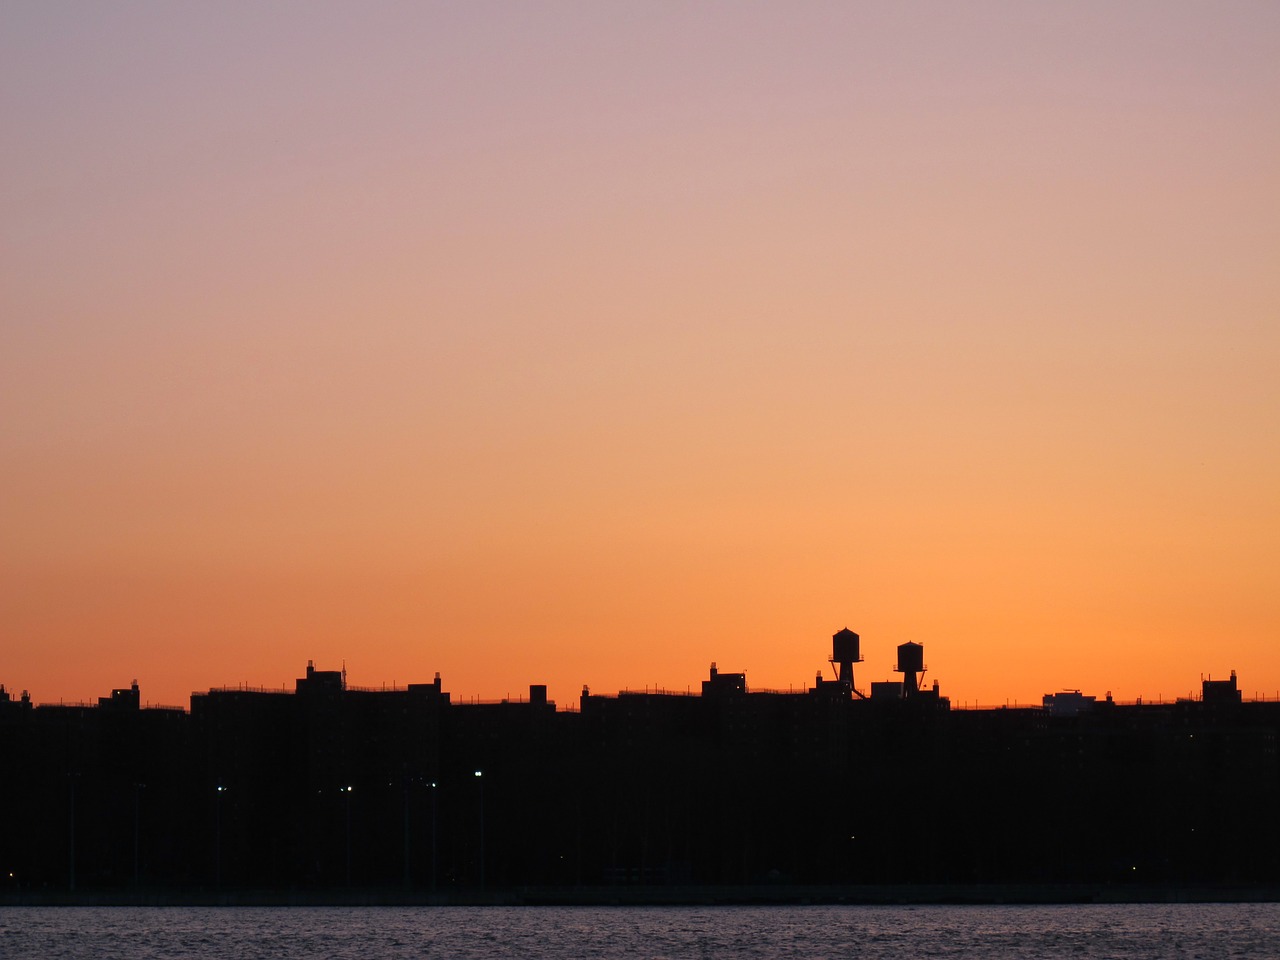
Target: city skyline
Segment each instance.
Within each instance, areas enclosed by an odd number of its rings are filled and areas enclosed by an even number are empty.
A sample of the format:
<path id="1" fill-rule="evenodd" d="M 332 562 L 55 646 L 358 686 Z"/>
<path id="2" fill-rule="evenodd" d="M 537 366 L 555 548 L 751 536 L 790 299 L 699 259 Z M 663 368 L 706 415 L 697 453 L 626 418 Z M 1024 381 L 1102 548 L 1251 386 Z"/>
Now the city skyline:
<path id="1" fill-rule="evenodd" d="M 895 646 L 893 663 L 884 673 L 872 675 L 867 662 L 878 663 L 882 656 L 863 657 L 859 652 L 860 637 L 846 627 L 834 636 L 835 649 L 808 681 L 772 686 L 751 683 L 745 669 L 724 669 L 716 660 L 710 664 L 710 677 L 740 677 L 744 692 L 795 695 L 820 692 L 824 684 L 845 684 L 845 696 L 855 699 L 903 698 L 903 685 L 909 672 L 913 686 L 935 700 L 942 695 L 948 708 L 988 710 L 1002 707 L 1051 708 L 1055 698 L 1135 704 L 1163 705 L 1199 701 L 1204 687 L 1237 689 L 1246 702 L 1280 701 L 1280 692 L 1270 693 L 1243 685 L 1235 668 L 1225 675 L 1202 672 L 1197 680 L 1187 679 L 1185 692 L 1117 698 L 1109 686 L 1104 693 L 1061 685 L 1045 691 L 1041 697 L 1022 700 L 1012 696 L 987 702 L 974 699 L 954 701 L 936 676 L 930 675 L 923 645 L 911 640 Z M 316 673 L 341 678 L 341 688 L 364 692 L 403 692 L 428 685 L 445 692 L 456 704 L 548 703 L 560 710 L 574 711 L 590 692 L 608 697 L 639 693 L 668 696 L 696 695 L 707 683 L 699 678 L 685 678 L 684 686 L 631 683 L 611 690 L 583 682 L 575 695 L 558 700 L 546 691 L 569 687 L 565 683 L 534 677 L 525 686 L 498 696 L 482 696 L 463 690 L 452 690 L 437 670 L 431 679 L 420 677 L 382 683 L 348 682 L 348 664 L 319 664 L 308 658 L 303 677 Z M 295 676 L 277 683 L 245 680 L 193 690 L 186 702 L 158 702 L 145 695 L 136 677 L 129 684 L 101 687 L 97 695 L 80 699 L 41 697 L 0 680 L 0 697 L 9 701 L 23 700 L 37 706 L 91 707 L 121 700 L 141 709 L 190 709 L 190 700 L 221 692 L 289 693 L 301 680 Z M 853 639 L 852 660 L 840 653 L 840 637 L 849 634 Z M 903 649 L 915 647 L 907 662 L 915 667 L 904 666 Z M 847 677 L 842 668 L 857 667 Z"/>
<path id="2" fill-rule="evenodd" d="M 603 5 L 348 6 L 334 3 L 192 10 L 157 4 L 12 3 L 0 12 L 0 245 L 0 682 L 41 702 L 90 701 L 137 678 L 146 701 L 182 705 L 201 688 L 290 683 L 303 663 L 347 664 L 353 685 L 426 683 L 438 670 L 458 696 L 498 700 L 545 681 L 552 700 L 647 685 L 683 690 L 714 661 L 762 689 L 811 684 L 825 638 L 845 624 L 864 637 L 867 679 L 889 679 L 898 643 L 924 643 L 930 671 L 956 703 L 1030 703 L 1063 688 L 1126 699 L 1186 696 L 1200 678 L 1238 673 L 1244 697 L 1280 695 L 1280 445 L 1280 123 L 1280 10 L 1265 3 L 1083 3 L 1061 10 L 994 1 L 973 4 Z"/>
<path id="3" fill-rule="evenodd" d="M 695 692 L 583 693 L 576 710 L 556 710 L 539 684 L 518 700 L 476 704 L 455 698 L 439 679 L 397 690 L 353 689 L 343 671 L 308 666 L 291 689 L 221 689 L 191 696 L 191 710 L 141 709 L 138 687 L 115 690 L 95 706 L 34 705 L 0 695 L 0 763 L 16 776 L 0 797 L 0 822 L 23 826 L 0 834 L 0 896 L 24 902 L 73 902 L 86 893 L 98 903 L 322 903 L 363 890 L 362 903 L 589 903 L 628 887 L 627 903 L 729 900 L 1059 901 L 1152 897 L 1276 899 L 1279 702 L 1244 702 L 1236 679 L 1202 682 L 1199 696 L 1169 704 L 1124 704 L 1071 692 L 1046 696 L 1042 706 L 955 711 L 936 684 L 921 683 L 926 650 L 913 642 L 896 647 L 899 680 L 854 686 L 862 651 L 858 634 L 843 628 L 831 637 L 830 655 L 839 676 L 793 692 L 750 690 L 743 674 L 710 668 Z"/>

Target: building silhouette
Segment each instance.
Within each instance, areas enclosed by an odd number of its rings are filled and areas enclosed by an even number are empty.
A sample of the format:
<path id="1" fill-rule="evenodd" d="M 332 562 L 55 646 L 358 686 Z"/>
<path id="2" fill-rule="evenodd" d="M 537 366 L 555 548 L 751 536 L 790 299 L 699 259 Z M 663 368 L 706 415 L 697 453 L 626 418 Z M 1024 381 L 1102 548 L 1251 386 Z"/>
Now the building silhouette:
<path id="1" fill-rule="evenodd" d="M 168 890 L 401 890 L 440 894 L 481 889 L 709 885 L 1063 883 L 1280 883 L 1279 702 L 1244 702 L 1235 680 L 1204 680 L 1200 698 L 1160 704 L 1122 704 L 1069 691 L 1046 695 L 1042 707 L 954 710 L 936 682 L 925 687 L 924 647 L 910 642 L 897 647 L 899 680 L 872 683 L 866 695 L 854 684 L 861 639 L 846 628 L 833 636 L 830 678 L 796 692 L 752 691 L 744 675 L 711 668 L 698 693 L 583 691 L 575 709 L 558 709 L 543 684 L 531 684 L 527 698 L 490 703 L 455 703 L 439 679 L 390 691 L 353 688 L 341 672 L 308 667 L 291 690 L 213 689 L 192 695 L 190 710 L 142 707 L 136 682 L 91 705 L 38 705 L 0 689 L 0 878 L 9 891 Z"/>

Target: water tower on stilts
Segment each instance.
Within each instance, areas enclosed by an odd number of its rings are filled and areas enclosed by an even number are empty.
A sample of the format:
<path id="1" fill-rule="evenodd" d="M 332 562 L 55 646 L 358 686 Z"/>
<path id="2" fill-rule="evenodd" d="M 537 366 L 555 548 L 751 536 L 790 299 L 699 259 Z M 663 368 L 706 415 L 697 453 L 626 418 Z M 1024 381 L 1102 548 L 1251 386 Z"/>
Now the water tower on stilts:
<path id="1" fill-rule="evenodd" d="M 903 698 L 912 698 L 920 694 L 920 682 L 926 669 L 923 662 L 923 645 L 912 642 L 906 642 L 897 647 L 898 660 L 895 672 L 903 673 Z"/>
<path id="2" fill-rule="evenodd" d="M 860 651 L 860 635 L 844 627 L 842 630 L 833 635 L 833 650 L 830 662 L 837 671 L 837 681 L 853 694 L 861 698 L 865 698 L 864 694 L 857 690 L 854 684 L 853 664 L 863 660 Z"/>

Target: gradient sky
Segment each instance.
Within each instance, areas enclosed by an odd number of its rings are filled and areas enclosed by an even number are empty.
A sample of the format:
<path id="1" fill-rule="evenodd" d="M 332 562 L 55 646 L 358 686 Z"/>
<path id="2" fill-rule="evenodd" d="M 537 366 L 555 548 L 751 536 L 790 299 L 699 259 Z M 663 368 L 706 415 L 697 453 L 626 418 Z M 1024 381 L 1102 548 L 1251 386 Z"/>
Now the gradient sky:
<path id="1" fill-rule="evenodd" d="M 107 3 L 6 0 L 0 25 L 0 681 L 43 702 L 94 698 L 138 678 L 145 702 L 186 705 L 190 691 L 240 683 L 289 689 L 309 658 L 366 686 L 442 679 L 455 698 L 516 696 L 542 681 L 563 705 L 581 689 L 696 688 L 713 660 L 762 689 L 810 684 L 843 625 L 863 634 L 859 683 L 891 678 L 896 644 L 923 642 L 930 674 L 956 702 L 1027 702 L 1064 687 L 1124 698 L 1184 695 L 1236 668 L 1245 694 L 1280 692 L 1280 3 L 1244 3 Z"/>

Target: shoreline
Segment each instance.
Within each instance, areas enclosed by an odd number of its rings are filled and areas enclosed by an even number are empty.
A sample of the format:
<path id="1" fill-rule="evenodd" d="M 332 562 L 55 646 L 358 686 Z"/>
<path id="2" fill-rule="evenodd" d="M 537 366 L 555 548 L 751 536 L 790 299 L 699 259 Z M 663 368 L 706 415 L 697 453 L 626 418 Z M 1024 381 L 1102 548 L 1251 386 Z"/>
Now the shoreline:
<path id="1" fill-rule="evenodd" d="M 951 906 L 1227 903 L 1280 903 L 1280 885 L 1254 884 L 1010 884 L 654 886 L 606 887 L 530 887 L 450 890 L 446 892 L 394 889 L 308 890 L 236 889 L 36 891 L 7 891 L 0 894 L 0 907 L 410 907 L 504 906 L 508 907 L 799 906 L 811 905 L 890 906 L 947 905 Z"/>

